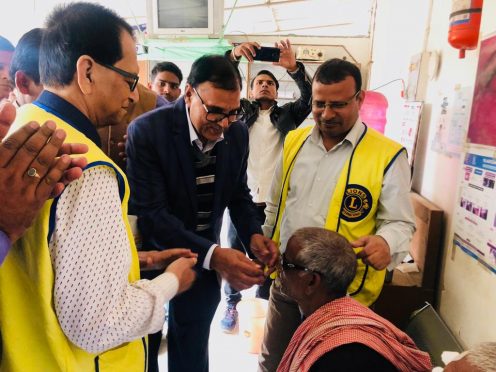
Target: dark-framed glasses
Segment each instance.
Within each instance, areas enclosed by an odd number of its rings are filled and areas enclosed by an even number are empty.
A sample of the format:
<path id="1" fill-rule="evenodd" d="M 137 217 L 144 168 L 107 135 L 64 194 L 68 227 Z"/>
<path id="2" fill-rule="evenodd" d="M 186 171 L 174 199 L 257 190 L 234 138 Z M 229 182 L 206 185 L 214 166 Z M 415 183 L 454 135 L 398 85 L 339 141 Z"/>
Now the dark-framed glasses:
<path id="1" fill-rule="evenodd" d="M 280 266 L 282 271 L 291 270 L 298 270 L 308 272 L 314 272 L 316 271 L 312 270 L 300 265 L 288 262 L 286 257 L 284 253 L 280 255 Z"/>
<path id="2" fill-rule="evenodd" d="M 139 78 L 140 77 L 136 74 L 131 73 L 114 66 L 113 65 L 97 62 L 99 64 L 109 69 L 114 71 L 119 74 L 124 78 L 126 82 L 129 86 L 131 92 L 133 92 L 135 89 L 137 85 Z"/>
<path id="3" fill-rule="evenodd" d="M 244 116 L 244 112 L 241 108 L 227 113 L 222 112 L 220 108 L 218 109 L 208 109 L 204 102 L 202 98 L 193 86 L 193 90 L 201 101 L 202 105 L 206 112 L 206 120 L 212 123 L 217 123 L 227 118 L 229 123 L 231 123 L 239 120 Z"/>
<path id="4" fill-rule="evenodd" d="M 312 105 L 315 109 L 320 110 L 324 110 L 326 106 L 333 110 L 338 110 L 343 109 L 348 106 L 349 103 L 356 99 L 360 92 L 360 90 L 358 90 L 349 100 L 343 101 L 333 101 L 329 102 L 319 101 L 312 100 Z"/>

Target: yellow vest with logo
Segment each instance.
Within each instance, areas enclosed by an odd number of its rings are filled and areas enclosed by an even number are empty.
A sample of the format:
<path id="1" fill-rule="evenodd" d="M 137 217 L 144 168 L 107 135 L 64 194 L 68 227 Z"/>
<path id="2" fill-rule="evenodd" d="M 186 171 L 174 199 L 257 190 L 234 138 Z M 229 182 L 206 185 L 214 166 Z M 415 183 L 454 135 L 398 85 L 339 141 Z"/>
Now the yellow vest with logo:
<path id="1" fill-rule="evenodd" d="M 94 371 L 107 372 L 133 371 L 146 372 L 146 363 L 147 347 L 145 338 L 126 343 L 115 348 L 97 355 L 85 351 L 75 345 L 67 338 L 58 322 L 53 300 L 54 274 L 48 244 L 55 219 L 56 201 L 50 199 L 44 205 L 31 228 L 14 245 L 0 268 L 0 322 L 2 342 L 2 358 L 0 364 L 0 371 L 5 372 L 63 371 L 78 372 Z M 119 188 L 122 204 L 122 217 L 129 237 L 132 260 L 128 278 L 130 283 L 139 280 L 139 262 L 127 216 L 129 189 L 126 177 L 118 167 L 91 141 L 87 137 L 59 118 L 34 105 L 26 105 L 18 114 L 16 123 L 23 124 L 33 120 L 43 123 L 47 120 L 53 120 L 59 128 L 64 129 L 67 134 L 66 143 L 86 143 L 89 147 L 89 152 L 85 155 L 90 167 L 101 166 L 113 169 L 119 182 Z"/>
<path id="2" fill-rule="evenodd" d="M 342 170 L 331 199 L 324 228 L 338 232 L 350 241 L 355 240 L 362 236 L 375 234 L 376 228 L 376 214 L 384 176 L 388 168 L 396 158 L 404 149 L 397 143 L 389 139 L 372 129 L 365 127 L 364 131 L 361 136 L 350 157 Z M 272 237 L 273 241 L 280 242 L 280 227 L 290 184 L 290 178 L 298 153 L 310 135 L 312 127 L 305 127 L 289 132 L 285 140 L 283 151 L 283 181 L 278 211 Z M 381 292 L 385 276 L 385 270 L 378 271 L 358 259 L 358 266 L 355 278 L 348 288 L 348 293 L 364 305 L 369 306 L 375 301 Z M 362 249 L 356 248 L 355 253 Z"/>

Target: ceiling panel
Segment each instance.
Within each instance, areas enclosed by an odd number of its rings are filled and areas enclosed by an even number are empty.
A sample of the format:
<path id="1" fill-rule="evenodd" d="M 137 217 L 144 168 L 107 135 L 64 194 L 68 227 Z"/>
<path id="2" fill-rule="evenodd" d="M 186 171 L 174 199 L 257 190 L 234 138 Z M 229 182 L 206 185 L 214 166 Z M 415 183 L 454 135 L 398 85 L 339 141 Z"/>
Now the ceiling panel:
<path id="1" fill-rule="evenodd" d="M 367 37 L 369 34 L 373 0 L 237 0 L 225 0 L 225 23 L 229 19 L 226 29 L 225 34 L 241 34 L 256 35 L 269 34 L 311 36 L 362 36 Z"/>

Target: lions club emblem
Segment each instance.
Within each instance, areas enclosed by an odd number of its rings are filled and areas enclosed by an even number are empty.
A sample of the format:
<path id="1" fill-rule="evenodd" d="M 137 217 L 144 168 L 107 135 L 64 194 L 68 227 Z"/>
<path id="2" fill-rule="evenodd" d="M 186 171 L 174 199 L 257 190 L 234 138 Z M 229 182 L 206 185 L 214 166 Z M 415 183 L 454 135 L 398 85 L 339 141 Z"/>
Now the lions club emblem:
<path id="1" fill-rule="evenodd" d="M 364 187 L 360 185 L 353 184 L 349 184 L 346 190 L 343 203 L 343 207 L 341 213 L 341 217 L 345 220 L 349 222 L 355 222 L 364 219 L 369 213 L 371 209 L 372 205 L 372 197 L 370 192 Z"/>

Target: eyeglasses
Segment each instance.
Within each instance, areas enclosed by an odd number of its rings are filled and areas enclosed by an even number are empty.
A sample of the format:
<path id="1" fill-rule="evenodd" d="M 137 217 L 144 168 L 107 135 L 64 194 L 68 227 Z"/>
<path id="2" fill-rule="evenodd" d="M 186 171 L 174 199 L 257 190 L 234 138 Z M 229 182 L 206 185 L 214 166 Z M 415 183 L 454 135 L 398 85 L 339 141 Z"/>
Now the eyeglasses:
<path id="1" fill-rule="evenodd" d="M 280 264 L 282 271 L 289 270 L 299 270 L 307 272 L 317 272 L 300 265 L 287 262 L 287 260 L 284 253 L 280 256 Z"/>
<path id="2" fill-rule="evenodd" d="M 135 89 L 137 85 L 139 78 L 140 77 L 136 74 L 131 73 L 116 67 L 112 65 L 96 62 L 99 64 L 109 69 L 114 71 L 124 77 L 126 82 L 129 86 L 131 92 L 133 92 Z M 130 79 L 132 80 L 127 80 Z"/>
<path id="3" fill-rule="evenodd" d="M 321 101 L 312 101 L 312 105 L 315 109 L 319 110 L 323 110 L 327 107 L 328 107 L 333 110 L 338 110 L 343 109 L 351 102 L 357 97 L 360 92 L 360 90 L 358 90 L 349 100 L 345 101 L 333 101 L 328 103 Z"/>
<path id="4" fill-rule="evenodd" d="M 193 86 L 193 90 L 201 101 L 202 105 L 206 112 L 206 120 L 212 123 L 217 123 L 227 118 L 229 123 L 231 123 L 239 120 L 244 116 L 244 112 L 241 108 L 228 113 L 218 112 L 215 110 L 209 110 L 205 104 L 203 100 L 195 88 Z"/>

